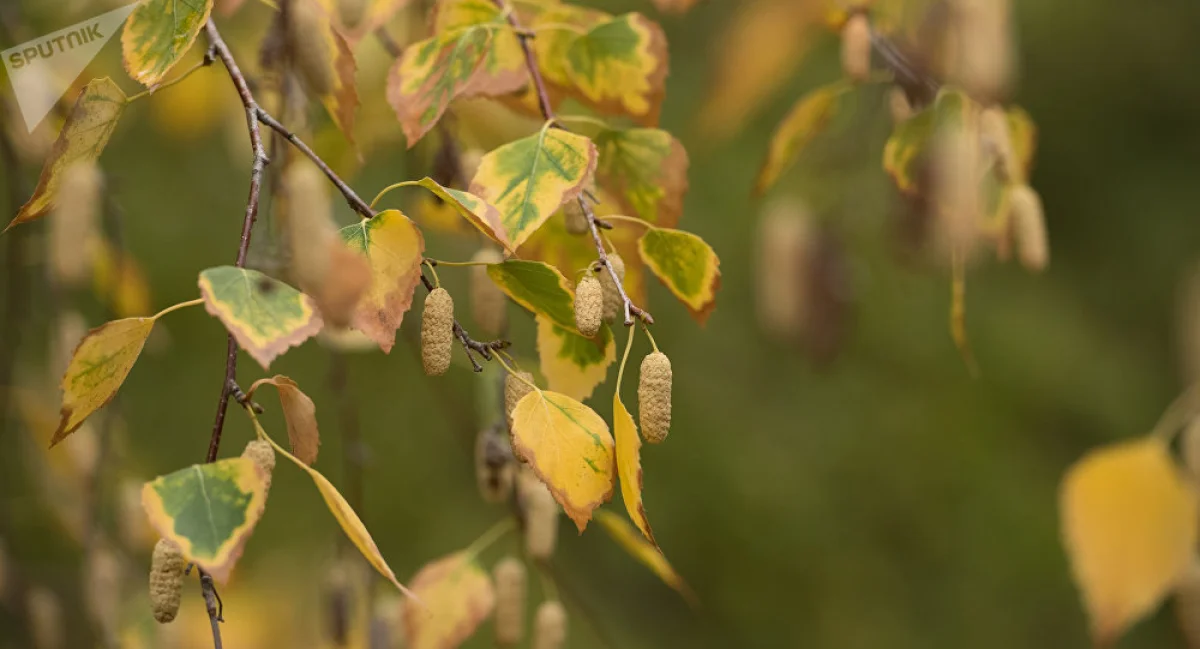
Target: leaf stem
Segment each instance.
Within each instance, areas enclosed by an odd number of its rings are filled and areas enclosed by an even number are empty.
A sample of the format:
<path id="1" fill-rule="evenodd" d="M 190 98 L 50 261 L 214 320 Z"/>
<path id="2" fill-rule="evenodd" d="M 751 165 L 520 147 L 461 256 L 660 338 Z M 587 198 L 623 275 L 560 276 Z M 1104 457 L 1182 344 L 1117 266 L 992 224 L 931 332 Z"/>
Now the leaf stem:
<path id="1" fill-rule="evenodd" d="M 165 315 L 184 308 L 193 306 L 197 306 L 204 303 L 203 297 L 192 300 L 183 302 L 167 307 L 151 317 L 156 320 Z"/>
<path id="2" fill-rule="evenodd" d="M 465 561 L 468 562 L 473 561 L 475 557 L 505 535 L 507 533 L 515 528 L 515 519 L 510 516 L 501 520 L 496 523 L 468 546 L 463 552 Z"/>
<path id="3" fill-rule="evenodd" d="M 127 97 L 126 104 L 131 103 L 136 100 L 144 98 L 175 85 L 185 80 L 192 74 L 202 68 L 209 67 L 215 60 L 216 54 L 214 49 L 210 48 L 210 50 L 205 54 L 203 59 L 172 79 L 155 85 L 137 94 Z"/>
<path id="4" fill-rule="evenodd" d="M 636 224 L 644 227 L 650 230 L 657 230 L 661 228 L 644 220 L 639 218 L 621 215 L 607 215 L 601 218 L 605 221 L 611 221 Z"/>
<path id="5" fill-rule="evenodd" d="M 426 259 L 434 266 L 461 267 L 484 266 L 493 265 L 489 262 L 481 261 L 466 261 L 452 262 L 435 259 Z"/>
<path id="6" fill-rule="evenodd" d="M 1193 384 L 1171 403 L 1161 417 L 1150 434 L 1160 438 L 1168 445 L 1172 442 L 1176 434 L 1192 420 L 1200 415 L 1200 384 Z"/>
<path id="7" fill-rule="evenodd" d="M 619 394 L 623 378 L 623 374 L 631 351 L 633 341 L 637 327 L 630 327 L 629 333 L 618 374 L 615 390 Z M 649 335 L 648 328 L 646 333 Z"/>
<path id="8" fill-rule="evenodd" d="M 388 193 L 393 190 L 398 189 L 403 187 L 419 185 L 418 181 L 404 181 L 395 183 L 386 187 L 377 194 L 370 204 L 370 208 L 374 209 L 378 202 Z"/>
<path id="9" fill-rule="evenodd" d="M 541 389 L 534 383 L 526 379 L 513 369 L 500 355 L 496 355 L 496 360 L 515 378 L 529 386 L 536 391 L 541 392 Z"/>
<path id="10" fill-rule="evenodd" d="M 642 327 L 649 339 L 655 353 L 660 351 L 653 336 L 650 331 L 649 327 L 644 325 Z"/>
<path id="11" fill-rule="evenodd" d="M 430 271 L 434 278 L 434 284 L 436 288 L 440 288 L 440 278 L 439 278 L 435 268 L 434 269 L 435 264 L 430 262 L 430 260 L 426 259 L 422 259 L 422 264 L 428 267 Z"/>

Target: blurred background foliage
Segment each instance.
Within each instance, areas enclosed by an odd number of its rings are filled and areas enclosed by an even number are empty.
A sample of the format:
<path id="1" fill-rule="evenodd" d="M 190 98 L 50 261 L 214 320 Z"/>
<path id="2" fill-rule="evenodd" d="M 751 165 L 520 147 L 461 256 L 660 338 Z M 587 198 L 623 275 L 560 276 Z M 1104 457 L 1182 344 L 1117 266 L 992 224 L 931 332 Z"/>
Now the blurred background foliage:
<path id="1" fill-rule="evenodd" d="M 703 602 L 694 610 L 595 529 L 576 539 L 565 517 L 554 568 L 567 588 L 571 647 L 1083 647 L 1087 629 L 1058 539 L 1057 484 L 1064 467 L 1091 445 L 1144 432 L 1189 378 L 1179 330 L 1178 294 L 1200 248 L 1193 210 L 1200 202 L 1199 78 L 1186 67 L 1200 58 L 1200 3 L 1176 0 L 1144 4 L 1013 0 L 1020 56 L 1014 100 L 1028 109 L 1040 129 L 1032 183 L 1044 200 L 1054 260 L 1045 275 L 1031 276 L 1015 265 L 979 265 L 967 278 L 967 326 L 982 373 L 972 380 L 948 335 L 949 272 L 903 250 L 897 197 L 879 163 L 889 126 L 884 92 L 862 91 L 855 111 L 771 192 L 803 201 L 844 253 L 833 350 L 814 363 L 812 348 L 770 340 L 755 321 L 754 230 L 763 206 L 749 192 L 772 128 L 802 93 L 838 77 L 836 36 L 777 18 L 729 52 L 719 46 L 743 10 L 772 0 L 707 0 L 683 16 L 663 16 L 642 0 L 593 0 L 607 11 L 642 10 L 665 26 L 672 51 L 663 127 L 683 140 L 692 162 L 683 227 L 708 239 L 721 255 L 723 280 L 716 311 L 703 329 L 656 283 L 649 290 L 656 336 L 675 365 L 675 425 L 669 443 L 644 451 L 646 505 L 663 549 Z M 233 261 L 250 163 L 242 113 L 227 77 L 216 67 L 129 109 L 102 161 L 123 216 L 125 246 L 145 271 L 154 309 L 195 297 L 198 270 Z M 465 546 L 504 514 L 479 500 L 470 453 L 491 385 L 460 362 L 445 378 L 425 378 L 405 337 L 392 354 L 350 354 L 346 360 L 353 409 L 359 414 L 366 455 L 364 519 L 402 581 L 425 562 Z M 87 294 L 49 293 L 38 278 L 44 223 L 25 226 L 32 296 L 21 322 L 14 404 L 0 437 L 0 533 L 22 579 L 49 586 L 62 600 L 70 646 L 85 646 L 79 538 L 55 511 L 55 489 L 76 478 L 66 457 L 79 439 L 45 453 L 57 410 L 56 378 L 47 369 L 56 308 L 75 304 L 93 327 L 107 318 L 103 304 Z M 198 308 L 166 320 L 111 409 L 113 437 L 98 482 L 102 526 L 115 530 L 121 479 L 146 480 L 200 460 L 207 445 L 223 363 L 224 330 Z M 269 505 L 224 596 L 228 647 L 313 646 L 326 633 L 328 572 L 340 535 L 306 476 L 285 467 L 277 471 Z M 434 151 L 423 144 L 409 154 L 381 91 L 388 57 L 370 38 L 359 47 L 361 170 L 353 151 L 317 116 L 315 142 L 365 197 L 393 181 L 423 176 Z M 271 370 L 296 378 L 316 403 L 324 440 L 318 467 L 344 487 L 337 398 L 329 389 L 331 353 L 313 342 L 284 356 Z M 24 40 L 100 13 L 108 3 L 19 1 L 7 10 L 30 29 Z M 251 67 L 269 10 L 250 1 L 224 31 L 239 58 Z M 185 647 L 210 647 L 198 586 L 191 583 L 172 636 Z M 1128 647 L 1184 646 L 1169 607 L 1122 641 Z M 130 547 L 130 583 L 112 596 L 146 619 L 143 572 L 148 548 Z M 475 244 L 427 229 L 431 256 L 465 260 Z M 0 647 L 27 646 L 19 607 L 0 608 Z M 133 93 L 112 43 L 81 79 L 108 74 Z M 234 455 L 253 434 L 244 418 L 230 416 L 222 455 Z M 533 358 L 533 321 L 514 310 L 516 350 Z M 268 216 L 259 223 L 254 250 L 267 259 L 273 244 Z M 441 272 L 452 293 L 465 295 L 465 272 Z M 266 398 L 268 429 L 283 433 L 279 410 Z M 511 127 L 484 121 L 471 136 L 488 145 L 489 130 Z M 401 41 L 421 29 L 415 20 L 392 27 Z M 591 401 L 607 417 L 610 382 Z M 248 361 L 238 375 L 245 386 L 261 373 Z M 24 201 L 38 168 L 21 169 Z M 486 630 L 466 646 L 491 646 Z M 516 549 L 511 537 L 488 554 Z"/>

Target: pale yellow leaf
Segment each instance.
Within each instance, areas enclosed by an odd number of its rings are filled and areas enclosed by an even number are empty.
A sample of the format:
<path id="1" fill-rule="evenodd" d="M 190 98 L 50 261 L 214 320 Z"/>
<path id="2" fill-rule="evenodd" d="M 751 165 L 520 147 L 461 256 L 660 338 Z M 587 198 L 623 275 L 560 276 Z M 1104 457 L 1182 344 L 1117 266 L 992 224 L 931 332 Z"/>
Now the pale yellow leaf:
<path id="1" fill-rule="evenodd" d="M 495 604 L 495 592 L 489 575 L 465 552 L 457 552 L 425 565 L 411 580 L 413 593 L 429 608 L 423 607 L 412 600 L 405 603 L 404 613 L 406 645 L 409 649 L 454 649 L 471 637 L 483 621 L 491 614 Z"/>

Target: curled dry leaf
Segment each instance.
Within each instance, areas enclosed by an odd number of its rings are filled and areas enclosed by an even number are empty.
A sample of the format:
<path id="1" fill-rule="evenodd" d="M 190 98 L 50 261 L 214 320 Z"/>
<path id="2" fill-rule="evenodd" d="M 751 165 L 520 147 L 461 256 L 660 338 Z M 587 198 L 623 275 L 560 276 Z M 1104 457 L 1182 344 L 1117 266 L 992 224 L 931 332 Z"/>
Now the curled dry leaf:
<path id="1" fill-rule="evenodd" d="M 288 435 L 293 455 L 309 466 L 316 462 L 320 444 L 319 430 L 315 414 L 315 403 L 298 386 L 294 380 L 282 375 L 277 375 L 273 377 L 261 379 L 253 383 L 248 393 L 251 397 L 260 385 L 269 384 L 276 387 L 280 400 L 288 431 Z"/>

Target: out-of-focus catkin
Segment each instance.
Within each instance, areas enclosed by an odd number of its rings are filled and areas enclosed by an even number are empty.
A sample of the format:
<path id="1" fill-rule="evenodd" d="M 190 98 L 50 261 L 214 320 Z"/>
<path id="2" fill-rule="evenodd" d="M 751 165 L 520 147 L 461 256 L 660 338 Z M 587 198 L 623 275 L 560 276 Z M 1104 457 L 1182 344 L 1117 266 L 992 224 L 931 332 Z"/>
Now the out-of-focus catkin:
<path id="1" fill-rule="evenodd" d="M 913 107 L 905 91 L 900 86 L 893 86 L 888 93 L 888 106 L 893 122 L 898 124 L 907 120 L 913 116 Z"/>
<path id="2" fill-rule="evenodd" d="M 166 538 L 159 540 L 154 549 L 149 579 L 149 590 L 154 618 L 160 623 L 168 623 L 174 620 L 178 612 L 181 600 L 184 571 L 186 562 L 178 545 Z"/>
<path id="3" fill-rule="evenodd" d="M 470 268 L 470 300 L 472 313 L 481 333 L 490 337 L 498 337 L 504 332 L 507 322 L 507 298 L 491 279 L 487 272 L 487 266 L 475 265 Z M 500 252 L 492 248 L 483 248 L 474 255 L 472 261 L 481 264 L 494 264 L 502 262 L 504 258 Z"/>
<path id="4" fill-rule="evenodd" d="M 524 633 L 525 606 L 527 594 L 527 569 L 521 560 L 510 556 L 498 561 L 493 572 L 496 592 L 495 619 L 495 638 L 498 645 L 505 647 L 517 646 L 522 640 Z"/>
<path id="5" fill-rule="evenodd" d="M 578 200 L 570 200 L 563 206 L 562 211 L 564 218 L 565 228 L 568 233 L 576 235 L 581 235 L 589 232 L 590 228 L 587 218 Z"/>
<path id="6" fill-rule="evenodd" d="M 49 219 L 48 247 L 49 267 L 55 280 L 65 286 L 79 286 L 88 276 L 92 258 L 97 248 L 98 230 L 98 216 L 102 199 L 103 175 L 94 161 L 84 161 L 72 164 L 63 171 L 61 183 L 57 192 L 55 205 Z"/>
<path id="7" fill-rule="evenodd" d="M 581 335 L 590 338 L 597 334 L 601 325 L 604 308 L 604 292 L 599 280 L 589 271 L 579 282 L 576 287 L 574 306 L 576 327 Z"/>
<path id="8" fill-rule="evenodd" d="M 843 27 L 841 35 L 841 60 L 843 71 L 847 76 L 856 81 L 863 81 L 870 73 L 871 38 L 869 19 L 864 13 L 856 13 L 848 19 Z"/>
<path id="9" fill-rule="evenodd" d="M 947 127 L 937 134 L 933 152 L 933 191 L 937 240 L 943 253 L 962 252 L 969 256 L 978 241 L 980 200 L 979 184 L 980 152 L 977 116 L 967 115 L 968 124 L 959 127 Z"/>
<path id="10" fill-rule="evenodd" d="M 1000 99 L 1007 92 L 1014 65 L 1013 56 L 1010 0 L 952 0 L 948 5 L 957 29 L 956 37 L 958 57 L 953 66 L 952 79 L 969 91 L 972 96 L 986 101 Z"/>
<path id="11" fill-rule="evenodd" d="M 481 496 L 486 502 L 497 503 L 506 501 L 511 494 L 516 468 L 507 437 L 498 427 L 489 427 L 481 430 L 477 436 L 475 448 L 475 466 L 477 483 Z"/>
<path id="12" fill-rule="evenodd" d="M 274 450 L 270 443 L 264 440 L 253 440 L 247 444 L 241 456 L 252 459 L 255 463 L 263 472 L 266 489 L 269 490 L 272 483 L 272 476 L 276 461 L 276 458 Z"/>
<path id="13" fill-rule="evenodd" d="M 299 0 L 288 4 L 288 33 L 291 39 L 290 48 L 293 60 L 311 95 L 318 97 L 331 93 L 336 85 L 333 66 L 334 54 L 331 47 L 331 41 L 327 32 L 328 18 L 322 8 L 313 0 Z"/>
<path id="14" fill-rule="evenodd" d="M 56 594 L 42 585 L 35 585 L 28 590 L 26 596 L 26 606 L 33 649 L 60 649 L 65 646 L 65 630 L 62 605 Z"/>
<path id="15" fill-rule="evenodd" d="M 445 289 L 439 287 L 432 290 L 426 297 L 422 319 L 421 346 L 424 371 L 428 376 L 437 376 L 445 373 L 449 367 L 452 353 L 454 310 L 453 299 Z"/>
<path id="16" fill-rule="evenodd" d="M 514 374 L 510 374 L 505 377 L 504 390 L 504 401 L 506 418 L 511 431 L 513 423 L 512 414 L 519 400 L 535 389 L 531 386 L 534 381 L 533 376 L 530 372 L 519 371 Z"/>
<path id="17" fill-rule="evenodd" d="M 557 542 L 559 506 L 546 485 L 528 468 L 521 472 L 518 481 L 520 502 L 525 518 L 525 540 L 527 553 L 535 559 L 543 560 L 552 557 Z"/>
<path id="18" fill-rule="evenodd" d="M 120 481 L 117 508 L 118 527 L 121 541 L 127 549 L 142 551 L 150 547 L 157 538 L 157 534 L 149 523 L 142 505 L 142 496 L 143 482 L 133 478 L 124 478 Z"/>
<path id="19" fill-rule="evenodd" d="M 1025 269 L 1035 272 L 1039 272 L 1045 269 L 1049 262 L 1050 253 L 1042 203 L 1036 192 L 1027 185 L 1017 185 L 1010 191 L 1010 205 L 1013 236 L 1018 259 Z"/>
<path id="20" fill-rule="evenodd" d="M 102 634 L 102 646 L 117 646 L 119 630 L 122 584 L 122 578 L 124 571 L 121 558 L 106 542 L 96 542 L 89 548 L 84 564 L 83 584 L 84 604 L 94 625 Z"/>
<path id="21" fill-rule="evenodd" d="M 603 290 L 603 320 L 610 323 L 624 317 L 624 304 L 617 286 L 607 268 L 602 265 L 598 265 L 597 275 Z M 617 276 L 624 283 L 626 268 L 622 258 L 617 253 L 608 253 L 607 258 Z"/>
<path id="22" fill-rule="evenodd" d="M 538 608 L 535 617 L 532 649 L 561 649 L 565 644 L 567 633 L 567 612 L 561 603 L 555 600 L 543 602 Z"/>
<path id="23" fill-rule="evenodd" d="M 790 339 L 798 336 L 802 331 L 807 315 L 809 285 L 807 269 L 813 254 L 815 236 L 808 208 L 800 201 L 790 198 L 783 198 L 770 202 L 759 221 L 755 259 L 757 267 L 756 287 L 757 313 L 761 325 L 768 334 L 781 339 Z"/>
<path id="24" fill-rule="evenodd" d="M 996 167 L 1004 179 L 1008 181 L 1019 181 L 1021 175 L 1013 152 L 1010 129 L 1007 115 L 1001 107 L 993 105 L 983 110 L 980 116 L 980 126 L 981 136 L 986 146 L 992 150 L 996 157 Z"/>
<path id="25" fill-rule="evenodd" d="M 646 356 L 641 363 L 638 395 L 639 419 L 643 436 L 649 443 L 660 443 L 666 438 L 670 428 L 671 413 L 672 371 L 670 360 L 664 353 L 656 351 Z"/>

